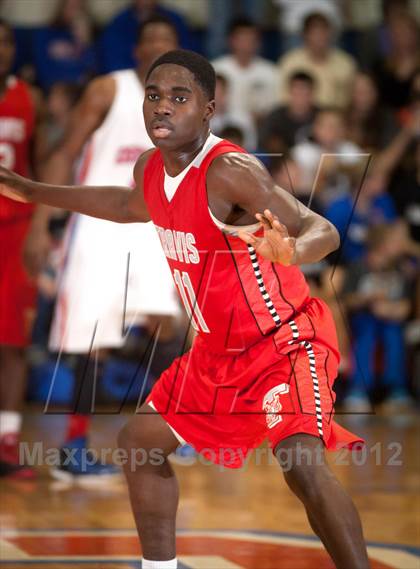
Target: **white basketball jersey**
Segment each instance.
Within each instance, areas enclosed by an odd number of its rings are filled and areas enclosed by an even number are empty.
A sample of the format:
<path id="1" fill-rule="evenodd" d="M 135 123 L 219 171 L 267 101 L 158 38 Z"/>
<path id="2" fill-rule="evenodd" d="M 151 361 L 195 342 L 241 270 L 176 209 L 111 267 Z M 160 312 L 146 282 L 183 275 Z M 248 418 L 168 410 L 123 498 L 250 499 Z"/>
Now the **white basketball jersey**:
<path id="1" fill-rule="evenodd" d="M 95 131 L 85 149 L 78 175 L 80 182 L 86 185 L 133 185 L 133 167 L 139 155 L 153 146 L 145 127 L 142 109 L 144 94 L 144 90 L 137 75 L 134 70 L 123 70 L 112 74 L 116 84 L 116 89 L 113 103 L 101 126 Z"/>
<path id="2" fill-rule="evenodd" d="M 159 239 L 152 222 L 144 223 L 120 224 L 79 214 L 73 214 L 68 225 L 63 245 L 63 263 L 57 300 L 50 336 L 50 348 L 55 351 L 86 353 L 92 348 L 120 347 L 126 339 L 122 329 L 136 322 L 141 322 L 145 315 L 154 314 L 177 315 L 179 310 L 173 281 Z M 131 70 L 124 70 L 112 74 L 116 83 L 116 91 L 112 105 L 102 124 L 94 133 L 84 149 L 77 177 L 83 185 L 99 185 L 134 186 L 133 169 L 139 155 L 153 146 L 146 132 L 142 110 L 144 90 L 135 72 Z"/>

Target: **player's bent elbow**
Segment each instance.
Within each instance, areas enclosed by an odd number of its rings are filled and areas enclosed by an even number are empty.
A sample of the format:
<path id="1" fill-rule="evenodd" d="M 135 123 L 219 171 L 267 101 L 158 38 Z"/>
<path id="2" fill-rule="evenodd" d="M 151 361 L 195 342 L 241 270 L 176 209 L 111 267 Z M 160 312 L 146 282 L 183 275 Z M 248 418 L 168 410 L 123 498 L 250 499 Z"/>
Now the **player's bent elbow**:
<path id="1" fill-rule="evenodd" d="M 338 231 L 335 226 L 331 223 L 327 221 L 328 225 L 327 230 L 328 230 L 330 238 L 331 244 L 331 252 L 332 252 L 338 249 L 340 245 L 340 236 Z"/>

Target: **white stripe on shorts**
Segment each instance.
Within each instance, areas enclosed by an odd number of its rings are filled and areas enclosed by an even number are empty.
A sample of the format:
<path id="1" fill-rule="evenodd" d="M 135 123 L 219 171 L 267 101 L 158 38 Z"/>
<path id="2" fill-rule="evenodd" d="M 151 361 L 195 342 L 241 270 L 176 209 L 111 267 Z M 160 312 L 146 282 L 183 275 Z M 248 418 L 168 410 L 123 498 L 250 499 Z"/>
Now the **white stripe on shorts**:
<path id="1" fill-rule="evenodd" d="M 180 444 L 184 445 L 188 443 L 176 432 L 176 431 L 170 424 L 165 421 L 169 428 L 170 428 L 174 435 L 180 443 Z M 155 406 L 152 401 L 149 401 L 147 404 L 155 411 L 158 413 L 158 412 Z"/>

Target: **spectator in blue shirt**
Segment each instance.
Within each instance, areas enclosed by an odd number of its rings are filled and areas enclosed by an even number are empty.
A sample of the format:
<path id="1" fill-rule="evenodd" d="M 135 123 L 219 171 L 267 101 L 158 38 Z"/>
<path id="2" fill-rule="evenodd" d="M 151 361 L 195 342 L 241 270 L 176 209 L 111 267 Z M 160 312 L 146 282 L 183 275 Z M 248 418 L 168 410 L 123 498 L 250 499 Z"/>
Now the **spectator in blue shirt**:
<path id="1" fill-rule="evenodd" d="M 144 21 L 155 15 L 168 18 L 175 26 L 178 34 L 180 46 L 186 49 L 193 49 L 191 33 L 184 19 L 178 13 L 159 5 L 158 0 L 133 0 L 132 5 L 118 14 L 104 30 L 100 43 L 100 71 L 103 73 L 111 72 L 116 70 L 135 67 L 137 63 L 135 59 L 134 50 L 136 44 L 139 26 Z"/>
<path id="2" fill-rule="evenodd" d="M 341 243 L 341 248 L 338 254 L 340 263 L 347 264 L 361 259 L 366 254 L 366 241 L 369 228 L 375 225 L 394 221 L 397 215 L 393 200 L 385 191 L 387 183 L 385 177 L 377 170 L 372 170 L 365 179 L 359 192 L 357 187 L 354 193 L 341 195 L 328 205 L 324 213 L 325 217 L 332 222 L 340 233 Z"/>
<path id="3" fill-rule="evenodd" d="M 92 43 L 92 33 L 90 21 L 83 1 L 62 0 L 58 7 L 56 18 L 52 25 L 35 30 L 33 40 L 34 57 L 37 79 L 43 89 L 47 91 L 55 82 L 84 83 L 96 70 L 96 62 L 95 53 Z"/>
<path id="4" fill-rule="evenodd" d="M 375 376 L 375 357 L 377 345 L 382 345 L 382 363 L 380 376 L 387 397 L 384 403 L 384 411 L 401 411 L 410 408 L 412 401 L 407 388 L 406 354 L 404 340 L 404 325 L 410 312 L 413 283 L 404 266 L 404 258 L 412 246 L 407 238 L 408 234 L 401 223 L 378 225 L 370 229 L 366 256 L 350 265 L 346 275 L 342 296 L 349 313 L 352 332 L 353 356 L 353 368 L 349 378 L 349 390 L 344 402 L 347 411 L 360 412 L 371 411 L 369 396 L 373 389 Z"/>

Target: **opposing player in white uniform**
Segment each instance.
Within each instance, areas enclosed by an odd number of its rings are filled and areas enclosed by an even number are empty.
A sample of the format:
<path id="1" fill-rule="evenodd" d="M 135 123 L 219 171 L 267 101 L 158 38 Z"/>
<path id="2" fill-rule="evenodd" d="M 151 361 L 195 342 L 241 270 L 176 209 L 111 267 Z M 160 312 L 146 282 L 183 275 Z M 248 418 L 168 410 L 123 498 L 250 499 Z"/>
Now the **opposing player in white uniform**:
<path id="1" fill-rule="evenodd" d="M 152 223 L 122 225 L 74 213 L 70 218 L 64 239 L 58 297 L 50 334 L 50 349 L 60 353 L 85 354 L 77 360 L 74 404 L 75 414 L 70 415 L 65 447 L 81 452 L 86 446 L 86 439 L 92 403 L 93 383 L 97 365 L 95 351 L 104 348 L 119 348 L 125 343 L 125 331 L 133 324 L 146 321 L 152 330 L 160 321 L 163 340 L 168 332 L 168 318 L 178 314 L 178 304 L 172 278 L 162 251 L 159 239 Z M 75 176 L 81 183 L 88 185 L 108 184 L 119 185 L 132 185 L 133 166 L 141 153 L 153 146 L 146 132 L 141 108 L 144 97 L 143 80 L 150 65 L 158 56 L 178 46 L 175 28 L 169 21 L 161 17 L 154 17 L 144 23 L 139 32 L 137 51 L 139 65 L 136 70 L 123 70 L 92 80 L 74 113 L 71 125 L 62 145 L 50 158 L 42 175 L 46 183 L 61 184 L 69 183 Z M 48 241 L 48 222 L 52 211 L 42 207 L 35 214 L 32 230 L 27 241 L 27 256 L 30 260 L 30 269 L 35 273 L 40 267 Z M 113 467 L 97 463 L 89 465 L 77 463 L 62 465 L 52 472 L 58 477 L 65 478 L 114 473 Z"/>

